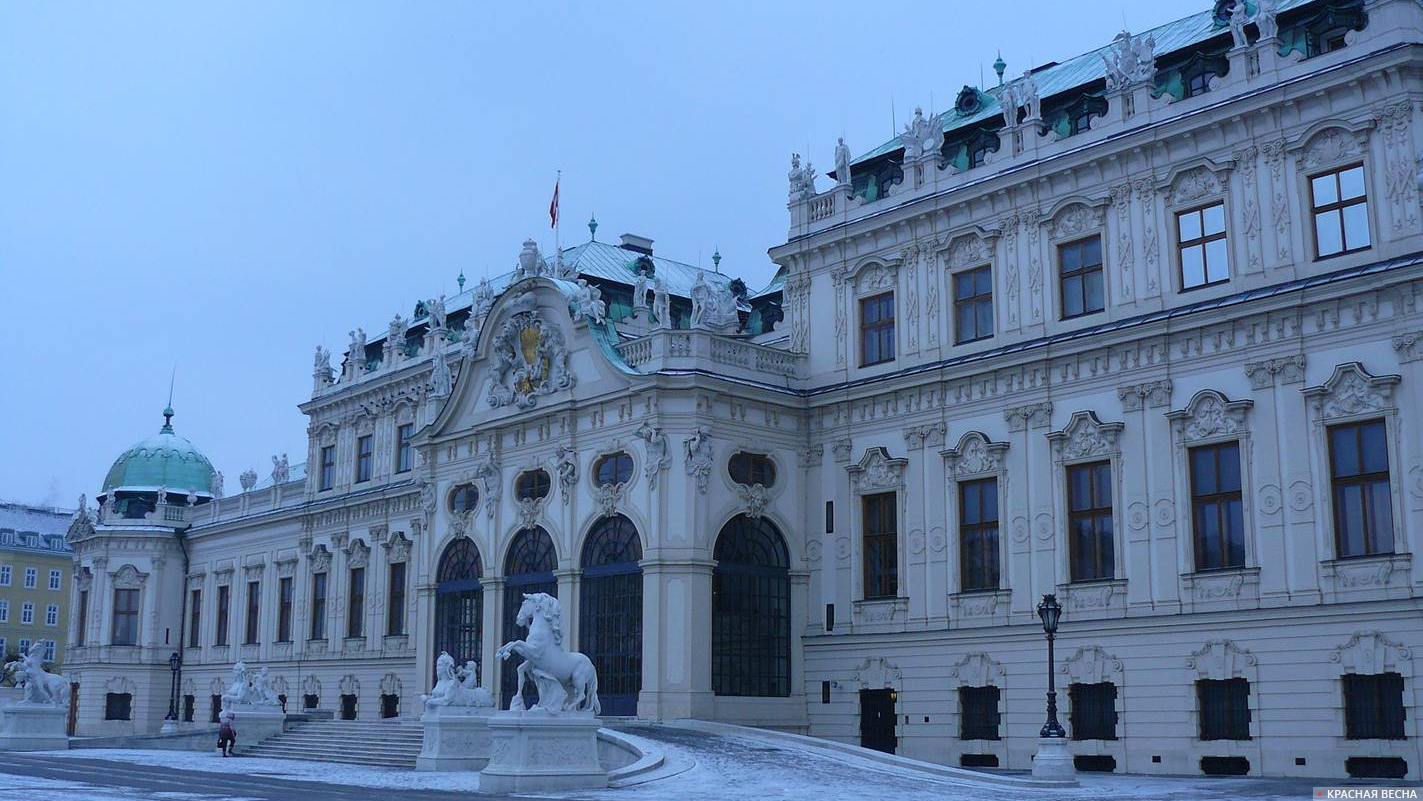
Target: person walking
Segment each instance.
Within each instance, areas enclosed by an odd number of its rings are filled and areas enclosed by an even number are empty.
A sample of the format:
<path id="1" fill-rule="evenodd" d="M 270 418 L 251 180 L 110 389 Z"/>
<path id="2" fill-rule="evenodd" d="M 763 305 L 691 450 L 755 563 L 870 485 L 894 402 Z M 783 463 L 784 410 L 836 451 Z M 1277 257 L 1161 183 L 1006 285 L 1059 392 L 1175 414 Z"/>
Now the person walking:
<path id="1" fill-rule="evenodd" d="M 221 749 L 224 758 L 235 754 L 236 733 L 232 723 L 235 716 L 231 710 L 223 709 L 219 716 L 220 726 L 219 731 L 218 744 Z M 231 748 L 233 753 L 228 753 Z"/>

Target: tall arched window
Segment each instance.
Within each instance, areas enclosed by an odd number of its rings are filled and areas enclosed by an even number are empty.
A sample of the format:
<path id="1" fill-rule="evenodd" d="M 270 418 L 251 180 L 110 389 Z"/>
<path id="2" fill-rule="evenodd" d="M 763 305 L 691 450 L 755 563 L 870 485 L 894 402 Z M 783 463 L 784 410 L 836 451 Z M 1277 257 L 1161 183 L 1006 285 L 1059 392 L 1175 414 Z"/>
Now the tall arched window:
<path id="1" fill-rule="evenodd" d="M 436 577 L 436 625 L 434 655 L 445 650 L 460 664 L 473 660 L 477 668 L 481 664 L 482 643 L 483 594 L 480 582 L 482 563 L 478 550 L 471 539 L 460 537 L 447 545 L 439 562 Z"/>
<path id="2" fill-rule="evenodd" d="M 580 650 L 591 659 L 598 674 L 600 700 L 604 715 L 634 715 L 641 686 L 642 648 L 643 585 L 641 566 L 642 550 L 638 532 L 628 517 L 617 514 L 599 520 L 588 534 L 581 556 L 582 576 L 580 587 Z"/>
<path id="3" fill-rule="evenodd" d="M 527 631 L 521 629 L 514 623 L 524 594 L 545 593 L 557 597 L 557 582 L 554 574 L 557 564 L 557 557 L 552 539 L 544 529 L 538 526 L 518 531 L 505 559 L 505 590 L 503 614 L 503 643 L 523 638 Z M 521 657 L 514 655 L 501 663 L 501 687 L 502 707 L 506 708 L 517 691 L 517 667 L 523 661 Z M 531 706 L 538 697 L 531 680 L 525 690 L 526 705 Z"/>
<path id="4" fill-rule="evenodd" d="M 712 682 L 715 695 L 769 697 L 790 695 L 790 588 L 788 551 L 780 531 L 767 519 L 739 515 L 731 519 L 719 533 L 714 550 L 715 561 L 712 600 Z"/>

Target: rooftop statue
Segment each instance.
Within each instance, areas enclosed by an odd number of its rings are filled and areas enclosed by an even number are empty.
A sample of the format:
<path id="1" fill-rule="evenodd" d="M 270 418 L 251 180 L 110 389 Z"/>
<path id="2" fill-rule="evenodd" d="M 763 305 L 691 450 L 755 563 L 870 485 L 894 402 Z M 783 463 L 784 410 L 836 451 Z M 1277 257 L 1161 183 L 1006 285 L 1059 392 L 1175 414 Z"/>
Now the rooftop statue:
<path id="1" fill-rule="evenodd" d="M 1260 41 L 1275 39 L 1278 35 L 1278 27 L 1276 19 L 1276 9 L 1274 0 L 1257 0 L 1254 20 L 1257 26 Z"/>
<path id="2" fill-rule="evenodd" d="M 434 366 L 430 382 L 432 397 L 445 397 L 451 394 L 453 380 L 451 372 L 443 353 L 437 353 L 434 359 Z"/>
<path id="3" fill-rule="evenodd" d="M 801 157 L 799 153 L 793 153 L 791 159 L 791 168 L 788 173 L 789 187 L 789 195 L 792 200 L 802 199 L 816 194 L 814 185 L 816 174 L 808 160 L 803 168 L 801 165 Z"/>
<path id="4" fill-rule="evenodd" d="M 222 498 L 224 494 L 224 478 L 221 471 L 215 471 L 211 486 L 211 492 L 214 498 Z"/>
<path id="5" fill-rule="evenodd" d="M 476 678 L 477 672 L 472 661 L 461 668 L 456 668 L 454 659 L 446 652 L 442 651 L 436 661 L 436 683 L 429 694 L 422 694 L 421 698 L 426 707 L 450 706 L 455 707 L 494 707 L 494 700 L 492 695 L 488 690 L 478 686 Z"/>
<path id="6" fill-rule="evenodd" d="M 250 491 L 255 486 L 258 477 L 255 470 L 250 468 L 239 474 L 239 484 L 244 492 Z"/>
<path id="7" fill-rule="evenodd" d="M 525 660 L 517 667 L 517 691 L 510 704 L 510 711 L 526 710 L 522 689 L 531 676 L 538 690 L 538 701 L 533 708 L 557 715 L 568 713 L 599 715 L 601 710 L 597 694 L 597 678 L 595 669 L 588 657 L 580 653 L 567 651 L 563 648 L 562 611 L 559 599 L 544 593 L 525 594 L 515 620 L 516 626 L 529 629 L 525 639 L 508 642 L 497 651 L 496 656 L 504 661 L 516 653 Z"/>
<path id="8" fill-rule="evenodd" d="M 916 107 L 913 120 L 907 124 L 899 139 L 904 147 L 906 161 L 913 161 L 937 154 L 942 146 L 944 137 L 943 124 L 941 114 L 925 118 L 921 107 Z"/>
<path id="9" fill-rule="evenodd" d="M 645 272 L 638 268 L 635 281 L 632 301 L 634 309 L 647 309 L 646 295 L 648 290 L 648 278 Z"/>
<path id="10" fill-rule="evenodd" d="M 331 374 L 330 359 L 330 352 L 319 344 L 316 348 L 314 359 L 314 371 L 318 377 L 329 379 Z"/>
<path id="11" fill-rule="evenodd" d="M 835 165 L 837 185 L 842 186 L 849 186 L 851 182 L 851 153 L 843 138 L 839 136 L 835 150 Z"/>
<path id="12" fill-rule="evenodd" d="M 1229 27 L 1233 42 L 1233 48 L 1246 48 L 1249 43 L 1245 28 L 1248 21 L 1248 12 L 1244 0 L 1237 0 L 1232 7 L 1229 19 Z"/>
<path id="13" fill-rule="evenodd" d="M 1108 50 L 1109 55 L 1103 55 L 1102 59 L 1107 71 L 1108 89 L 1120 89 L 1151 79 L 1155 72 L 1154 55 L 1155 40 L 1153 36 L 1135 38 L 1127 31 L 1123 30 L 1114 39 Z"/>
<path id="14" fill-rule="evenodd" d="M 516 281 L 549 274 L 547 262 L 541 254 L 537 244 L 533 239 L 526 239 L 518 256 L 518 264 L 516 268 L 514 280 Z"/>
<path id="15" fill-rule="evenodd" d="M 606 312 L 606 304 L 601 299 L 601 291 L 583 278 L 578 278 L 577 287 L 571 302 L 573 320 L 581 320 L 587 317 L 591 323 L 600 325 L 605 322 Z"/>
<path id="16" fill-rule="evenodd" d="M 349 332 L 350 342 L 347 358 L 347 368 L 358 374 L 365 371 L 367 336 L 363 329 L 359 327 L 353 331 Z"/>
<path id="17" fill-rule="evenodd" d="M 442 330 L 446 330 L 447 315 L 444 295 L 442 294 L 436 299 L 430 299 L 425 302 L 425 307 L 429 317 L 430 323 L 429 327 L 431 331 Z"/>
<path id="18" fill-rule="evenodd" d="M 717 287 L 707 282 L 705 273 L 699 273 L 696 281 L 691 288 L 692 310 L 691 328 L 701 328 L 721 332 L 735 331 L 739 326 L 735 297 L 728 287 Z"/>
<path id="19" fill-rule="evenodd" d="M 661 276 L 657 276 L 654 281 L 654 300 L 653 311 L 658 327 L 667 328 L 673 327 L 670 313 L 670 300 L 665 279 Z"/>
<path id="20" fill-rule="evenodd" d="M 406 333 L 408 329 L 408 323 L 398 312 L 389 324 L 388 329 L 387 347 L 391 348 L 395 348 L 403 344 Z"/>
<path id="21" fill-rule="evenodd" d="M 275 486 L 289 481 L 290 471 L 287 454 L 283 453 L 279 459 L 276 455 L 272 456 L 273 468 L 271 477 Z"/>

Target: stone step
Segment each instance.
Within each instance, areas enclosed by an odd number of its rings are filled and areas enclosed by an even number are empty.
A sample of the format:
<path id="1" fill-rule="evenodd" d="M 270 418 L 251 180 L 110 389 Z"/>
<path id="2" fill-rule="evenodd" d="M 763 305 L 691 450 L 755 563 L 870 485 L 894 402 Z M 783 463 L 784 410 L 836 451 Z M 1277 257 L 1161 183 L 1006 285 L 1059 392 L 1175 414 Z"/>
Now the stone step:
<path id="1" fill-rule="evenodd" d="M 299 754 L 273 753 L 255 751 L 245 752 L 246 756 L 258 758 L 285 759 L 303 761 L 360 765 L 371 767 L 413 769 L 416 764 L 415 758 L 401 759 L 394 759 L 374 757 L 367 757 L 348 753 L 330 754 Z"/>
<path id="2" fill-rule="evenodd" d="M 372 742 L 398 742 L 421 741 L 423 732 L 405 733 L 386 735 L 359 733 L 342 734 L 338 733 L 314 732 L 307 730 L 286 732 L 273 738 L 310 740 L 311 741 Z"/>
<path id="3" fill-rule="evenodd" d="M 398 719 L 381 721 L 341 721 L 323 720 L 303 721 L 284 732 L 242 750 L 243 754 L 259 757 L 413 769 L 423 745 L 423 728 L 417 721 Z"/>
<path id="4" fill-rule="evenodd" d="M 386 750 L 362 750 L 319 748 L 294 748 L 261 744 L 253 748 L 252 752 L 258 752 L 268 754 L 304 755 L 318 757 L 347 755 L 356 758 L 368 757 L 382 759 L 406 760 L 413 761 L 420 753 L 419 749 L 406 751 Z"/>

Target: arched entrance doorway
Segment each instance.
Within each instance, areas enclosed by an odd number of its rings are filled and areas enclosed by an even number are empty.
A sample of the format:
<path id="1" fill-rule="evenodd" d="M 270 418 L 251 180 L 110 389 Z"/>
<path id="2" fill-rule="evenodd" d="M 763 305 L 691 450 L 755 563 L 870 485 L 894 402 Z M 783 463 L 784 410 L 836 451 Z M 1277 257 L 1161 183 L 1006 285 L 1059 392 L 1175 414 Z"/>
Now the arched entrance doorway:
<path id="1" fill-rule="evenodd" d="M 628 518 L 620 514 L 600 519 L 590 531 L 581 555 L 582 575 L 580 585 L 580 650 L 589 657 L 597 671 L 602 712 L 606 715 L 636 715 L 637 696 L 641 689 L 643 594 L 642 571 L 638 563 L 642 557 L 641 543 L 635 527 Z"/>
<path id="2" fill-rule="evenodd" d="M 715 695 L 728 696 L 784 697 L 790 695 L 790 590 L 788 549 L 778 528 L 768 519 L 736 515 L 722 529 L 715 544 L 712 604 L 712 682 Z"/>
<path id="3" fill-rule="evenodd" d="M 554 574 L 557 564 L 557 558 L 551 537 L 543 528 L 538 526 L 518 531 L 507 555 L 505 566 L 505 589 L 503 615 L 503 643 L 522 638 L 528 632 L 514 623 L 524 594 L 545 593 L 557 597 L 557 582 Z M 501 708 L 506 708 L 517 691 L 517 667 L 524 660 L 515 653 L 501 664 Z M 525 689 L 525 702 L 530 706 L 538 699 L 532 680 Z"/>
<path id="4" fill-rule="evenodd" d="M 471 539 L 460 537 L 447 545 L 439 561 L 436 578 L 435 638 L 434 657 L 442 651 L 448 652 L 459 666 L 472 659 L 478 669 L 481 664 L 482 637 L 483 593 L 479 577 L 482 573 L 482 562 L 477 548 Z"/>

